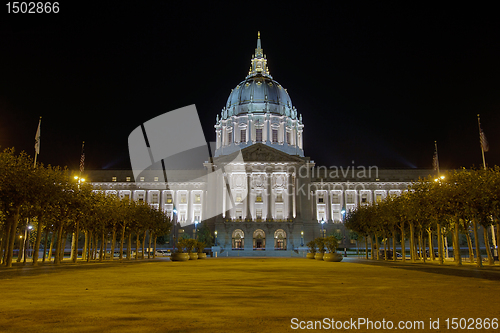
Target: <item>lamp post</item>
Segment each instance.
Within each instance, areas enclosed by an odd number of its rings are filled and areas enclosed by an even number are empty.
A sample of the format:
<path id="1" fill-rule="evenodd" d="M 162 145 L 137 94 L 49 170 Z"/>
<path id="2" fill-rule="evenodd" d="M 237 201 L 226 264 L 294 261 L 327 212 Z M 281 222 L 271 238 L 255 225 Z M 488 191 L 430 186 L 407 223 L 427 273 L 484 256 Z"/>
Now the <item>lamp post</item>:
<path id="1" fill-rule="evenodd" d="M 217 246 L 217 235 L 218 233 L 216 229 L 214 233 L 215 235 L 215 246 Z"/>
<path id="2" fill-rule="evenodd" d="M 324 237 L 324 229 L 323 224 L 325 223 L 324 218 L 322 218 L 321 223 L 321 228 L 322 234 L 321 232 L 321 237 Z"/>
<path id="3" fill-rule="evenodd" d="M 304 246 L 304 231 L 301 231 L 301 246 Z"/>
<path id="4" fill-rule="evenodd" d="M 345 216 L 346 210 L 344 209 L 343 208 L 341 212 L 342 216 L 342 221 L 344 225 L 343 228 L 343 233 L 344 253 L 344 257 L 347 257 L 346 248 L 346 243 L 345 226 Z"/>
<path id="5" fill-rule="evenodd" d="M 197 239 L 197 226 L 198 222 L 199 221 L 195 220 L 195 224 L 194 235 L 194 239 Z"/>

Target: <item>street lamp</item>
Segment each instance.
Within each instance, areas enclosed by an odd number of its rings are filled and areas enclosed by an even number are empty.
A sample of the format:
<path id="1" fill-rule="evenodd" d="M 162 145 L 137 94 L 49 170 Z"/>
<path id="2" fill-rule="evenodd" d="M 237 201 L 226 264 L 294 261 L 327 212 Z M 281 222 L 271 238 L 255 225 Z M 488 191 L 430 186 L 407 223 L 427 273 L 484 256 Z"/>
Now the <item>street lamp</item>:
<path id="1" fill-rule="evenodd" d="M 325 223 L 324 218 L 322 218 L 321 223 L 322 238 L 323 236 L 324 238 L 324 231 L 323 224 Z"/>
<path id="2" fill-rule="evenodd" d="M 197 239 L 197 226 L 198 222 L 199 221 L 195 220 L 195 226 L 194 235 L 194 239 Z"/>
<path id="3" fill-rule="evenodd" d="M 347 257 L 346 248 L 346 243 L 345 226 L 345 216 L 346 210 L 344 209 L 343 208 L 341 212 L 342 216 L 342 221 L 344 225 L 343 227 L 344 241 L 343 239 L 344 247 L 344 257 Z"/>
<path id="4" fill-rule="evenodd" d="M 217 246 L 217 235 L 218 233 L 216 229 L 214 233 L 215 235 L 215 246 Z"/>
<path id="5" fill-rule="evenodd" d="M 301 231 L 301 246 L 304 246 L 304 231 Z"/>

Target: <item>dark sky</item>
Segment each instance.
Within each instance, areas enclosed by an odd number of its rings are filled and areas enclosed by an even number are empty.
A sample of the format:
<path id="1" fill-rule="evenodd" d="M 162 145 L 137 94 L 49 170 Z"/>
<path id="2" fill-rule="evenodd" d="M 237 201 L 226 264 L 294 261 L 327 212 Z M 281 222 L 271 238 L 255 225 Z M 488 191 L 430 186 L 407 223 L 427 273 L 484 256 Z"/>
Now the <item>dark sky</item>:
<path id="1" fill-rule="evenodd" d="M 373 165 L 383 168 L 431 168 L 435 139 L 438 143 L 441 168 L 482 165 L 476 114 L 480 113 L 483 128 L 490 143 L 490 150 L 486 155 L 487 163 L 500 165 L 500 134 L 497 130 L 500 118 L 500 20 L 494 7 L 473 5 L 461 6 L 395 2 L 342 4 L 318 3 L 305 7 L 292 7 L 289 2 L 231 2 L 224 5 L 212 2 L 202 5 L 192 2 L 186 4 L 118 1 L 95 4 L 76 2 L 62 3 L 58 14 L 7 14 L 6 5 L 1 9 L 0 20 L 0 147 L 12 147 L 32 154 L 38 117 L 42 116 L 42 137 L 40 162 L 78 168 L 82 140 L 86 140 L 86 169 L 129 168 L 127 138 L 133 129 L 153 117 L 190 104 L 196 104 L 208 140 L 213 142 L 215 117 L 222 109 L 232 88 L 245 78 L 256 43 L 257 31 L 261 31 L 262 44 L 272 76 L 287 89 L 294 105 L 303 116 L 305 153 L 320 165 Z"/>

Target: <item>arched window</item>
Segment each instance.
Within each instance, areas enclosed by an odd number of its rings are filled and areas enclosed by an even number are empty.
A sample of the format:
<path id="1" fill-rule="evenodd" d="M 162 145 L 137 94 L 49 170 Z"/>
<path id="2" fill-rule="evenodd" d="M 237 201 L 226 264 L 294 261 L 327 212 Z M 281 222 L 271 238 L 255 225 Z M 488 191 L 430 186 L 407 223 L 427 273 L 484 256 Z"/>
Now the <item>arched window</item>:
<path id="1" fill-rule="evenodd" d="M 239 250 L 244 248 L 244 233 L 241 229 L 237 229 L 233 231 L 232 236 L 232 249 L 235 250 Z"/>
<path id="2" fill-rule="evenodd" d="M 286 250 L 287 246 L 286 241 L 286 233 L 283 229 L 279 229 L 275 231 L 274 236 L 274 246 L 275 250 Z"/>
<path id="3" fill-rule="evenodd" d="M 265 250 L 265 233 L 263 230 L 259 229 L 258 229 L 254 231 L 253 236 L 253 249 L 256 250 Z"/>

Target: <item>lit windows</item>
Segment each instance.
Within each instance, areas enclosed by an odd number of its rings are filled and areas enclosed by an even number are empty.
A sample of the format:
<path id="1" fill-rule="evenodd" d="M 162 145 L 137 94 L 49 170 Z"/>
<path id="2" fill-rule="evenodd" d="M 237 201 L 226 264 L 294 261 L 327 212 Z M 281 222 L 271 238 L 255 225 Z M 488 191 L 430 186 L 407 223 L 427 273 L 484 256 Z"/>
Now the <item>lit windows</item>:
<path id="1" fill-rule="evenodd" d="M 112 177 L 112 181 L 115 182 L 117 181 L 117 177 Z"/>
<path id="2" fill-rule="evenodd" d="M 340 204 L 340 197 L 338 193 L 333 193 L 332 196 L 332 204 Z"/>
<path id="3" fill-rule="evenodd" d="M 152 196 L 151 203 L 154 204 L 158 204 L 158 195 L 157 193 L 153 193 Z"/>
<path id="4" fill-rule="evenodd" d="M 227 141 L 227 145 L 230 145 L 232 142 L 232 132 L 228 132 L 227 135 L 228 140 Z"/>
<path id="5" fill-rule="evenodd" d="M 291 145 L 291 133 L 287 131 L 286 134 L 286 141 L 288 145 Z"/>
<path id="6" fill-rule="evenodd" d="M 166 200 L 165 200 L 167 204 L 172 204 L 173 202 L 172 195 L 171 193 L 167 193 L 166 196 Z"/>
<path id="7" fill-rule="evenodd" d="M 262 193 L 257 193 L 256 198 L 256 202 L 263 202 L 262 197 Z"/>
<path id="8" fill-rule="evenodd" d="M 256 219 L 260 220 L 261 218 L 262 220 L 262 209 L 256 209 Z"/>
<path id="9" fill-rule="evenodd" d="M 195 194 L 194 202 L 197 203 L 201 203 L 201 194 Z"/>
<path id="10" fill-rule="evenodd" d="M 322 192 L 318 194 L 318 203 L 320 203 L 320 204 L 324 203 L 324 192 L 323 194 Z"/>
<path id="11" fill-rule="evenodd" d="M 187 203 L 187 195 L 184 193 L 183 192 L 180 196 L 180 203 L 183 204 Z"/>

